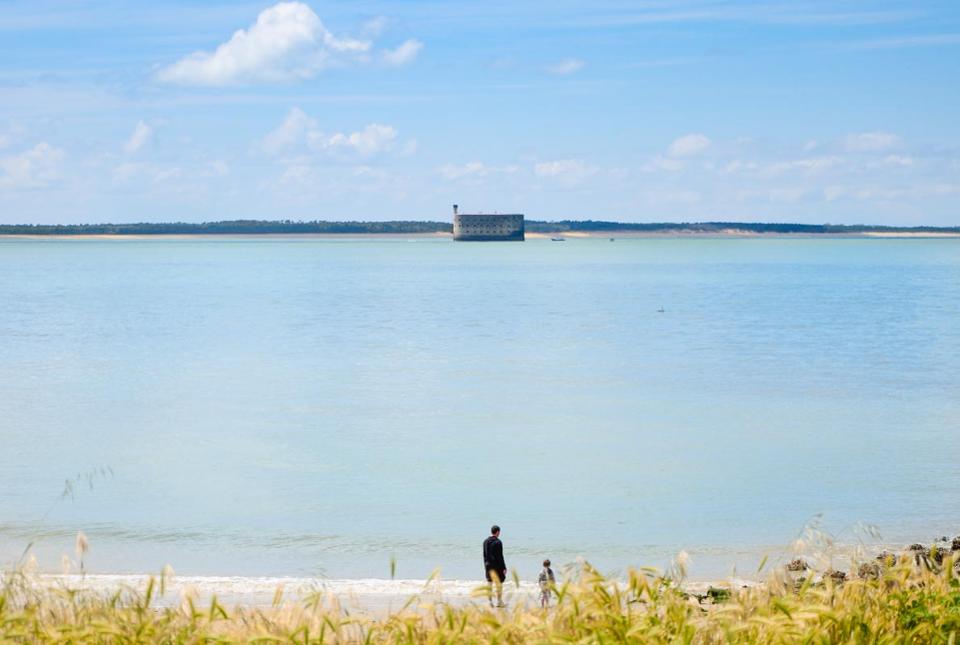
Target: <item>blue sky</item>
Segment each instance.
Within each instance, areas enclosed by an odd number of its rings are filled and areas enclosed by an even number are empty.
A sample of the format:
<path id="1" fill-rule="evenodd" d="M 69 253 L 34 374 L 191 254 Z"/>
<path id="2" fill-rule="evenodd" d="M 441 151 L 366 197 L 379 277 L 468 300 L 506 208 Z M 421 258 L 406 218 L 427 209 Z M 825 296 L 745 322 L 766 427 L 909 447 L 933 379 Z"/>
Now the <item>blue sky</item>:
<path id="1" fill-rule="evenodd" d="M 240 218 L 285 219 L 446 219 L 454 201 L 467 210 L 525 212 L 530 219 L 614 219 L 628 222 L 717 220 L 960 225 L 960 4 L 956 0 L 920 2 L 719 2 L 710 0 L 553 2 L 354 1 L 291 3 L 251 2 L 129 2 L 6 0 L 0 3 L 0 222 L 198 221 Z"/>

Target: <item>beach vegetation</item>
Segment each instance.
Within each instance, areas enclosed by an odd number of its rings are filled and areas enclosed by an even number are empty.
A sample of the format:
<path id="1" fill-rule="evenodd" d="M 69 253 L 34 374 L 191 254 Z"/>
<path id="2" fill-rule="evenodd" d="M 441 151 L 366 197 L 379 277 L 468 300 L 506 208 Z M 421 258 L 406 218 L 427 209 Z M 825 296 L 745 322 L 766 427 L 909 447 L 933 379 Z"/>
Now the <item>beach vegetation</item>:
<path id="1" fill-rule="evenodd" d="M 384 614 L 356 612 L 327 591 L 318 590 L 296 600 L 285 600 L 279 588 L 270 607 L 227 607 L 214 597 L 202 603 L 188 591 L 173 599 L 167 590 L 172 572 L 166 568 L 141 589 L 121 588 L 109 593 L 86 591 L 82 582 L 72 586 L 44 584 L 27 566 L 5 574 L 0 589 L 0 641 L 21 643 L 86 642 L 109 643 L 147 642 L 370 643 L 839 643 L 955 643 L 960 630 L 960 581 L 954 552 L 946 550 L 938 557 L 929 550 L 919 558 L 916 551 L 880 556 L 846 577 L 779 566 L 762 583 L 711 587 L 704 595 L 686 591 L 682 561 L 663 574 L 649 569 L 632 570 L 616 579 L 605 576 L 586 564 L 552 588 L 556 601 L 546 611 L 532 602 L 516 601 L 507 609 L 490 608 L 481 601 L 449 603 L 413 596 L 401 609 Z"/>

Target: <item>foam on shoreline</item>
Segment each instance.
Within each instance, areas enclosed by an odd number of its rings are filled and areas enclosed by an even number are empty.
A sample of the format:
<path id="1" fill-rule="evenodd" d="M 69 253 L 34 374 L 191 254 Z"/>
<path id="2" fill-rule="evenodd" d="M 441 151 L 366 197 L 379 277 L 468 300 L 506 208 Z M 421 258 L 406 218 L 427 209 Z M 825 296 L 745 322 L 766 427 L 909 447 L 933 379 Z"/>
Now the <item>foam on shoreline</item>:
<path id="1" fill-rule="evenodd" d="M 269 607 L 279 600 L 284 603 L 300 603 L 315 597 L 325 604 L 335 603 L 348 609 L 374 613 L 397 611 L 415 600 L 422 603 L 460 605 L 485 602 L 485 588 L 481 581 L 456 579 L 331 579 L 300 577 L 193 576 L 170 575 L 164 582 L 165 593 L 158 595 L 158 586 L 154 587 L 155 605 L 159 607 L 180 605 L 189 597 L 199 606 L 207 605 L 215 596 L 219 603 L 228 607 Z M 37 586 L 75 590 L 102 595 L 108 595 L 127 590 L 138 593 L 144 593 L 151 578 L 159 585 L 159 576 L 142 574 L 39 574 L 30 578 Z M 533 605 L 539 602 L 539 587 L 537 583 L 521 581 L 518 587 L 511 579 L 504 586 L 504 600 L 509 605 Z M 723 581 L 686 583 L 684 587 L 692 593 L 703 593 L 710 587 L 752 586 L 756 581 L 733 578 Z"/>
<path id="2" fill-rule="evenodd" d="M 265 607 L 273 605 L 279 599 L 283 602 L 302 602 L 314 597 L 357 610 L 375 612 L 397 610 L 413 599 L 433 603 L 440 602 L 457 605 L 485 601 L 483 584 L 476 580 L 377 579 L 373 578 L 347 579 L 331 579 L 300 577 L 193 576 L 171 575 L 164 580 L 164 593 L 156 597 L 156 606 L 175 606 L 190 598 L 200 605 L 208 604 L 214 596 L 224 606 Z M 159 576 L 142 574 L 39 574 L 31 577 L 31 581 L 41 587 L 60 588 L 107 595 L 126 590 L 143 594 L 151 577 L 159 585 Z M 536 583 L 521 582 L 519 587 L 509 580 L 504 586 L 504 599 L 509 603 L 531 603 L 537 600 L 540 589 Z"/>

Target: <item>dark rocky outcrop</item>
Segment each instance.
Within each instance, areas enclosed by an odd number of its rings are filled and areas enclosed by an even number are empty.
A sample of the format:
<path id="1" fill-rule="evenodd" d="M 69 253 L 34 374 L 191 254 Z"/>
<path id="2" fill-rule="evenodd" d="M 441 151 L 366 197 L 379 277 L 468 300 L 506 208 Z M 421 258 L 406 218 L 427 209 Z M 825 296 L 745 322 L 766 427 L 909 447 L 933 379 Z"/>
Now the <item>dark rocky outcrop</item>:
<path id="1" fill-rule="evenodd" d="M 911 544 L 899 553 L 884 551 L 875 556 L 873 560 L 860 563 L 856 566 L 855 573 L 857 578 L 863 580 L 876 580 L 883 577 L 884 571 L 899 564 L 913 564 L 930 570 L 939 571 L 951 561 L 955 571 L 960 575 L 960 536 L 951 539 L 944 536 L 929 546 L 919 543 Z M 843 571 L 830 569 L 823 573 L 821 580 L 825 582 L 829 580 L 836 584 L 841 584 L 849 579 L 855 572 L 851 571 L 849 575 Z M 810 567 L 801 557 L 786 563 L 785 568 L 788 572 L 806 572 Z M 794 579 L 795 586 L 799 587 L 798 581 Z"/>
<path id="2" fill-rule="evenodd" d="M 785 565 L 787 570 L 791 572 L 799 572 L 806 571 L 809 567 L 803 559 L 797 558 Z"/>
<path id="3" fill-rule="evenodd" d="M 892 566 L 897 562 L 898 558 L 896 554 L 886 551 L 882 551 L 875 559 L 884 566 Z"/>
<path id="4" fill-rule="evenodd" d="M 824 577 L 830 579 L 836 584 L 840 584 L 846 581 L 847 577 L 846 572 L 838 570 L 831 570 L 833 569 L 827 571 Z"/>

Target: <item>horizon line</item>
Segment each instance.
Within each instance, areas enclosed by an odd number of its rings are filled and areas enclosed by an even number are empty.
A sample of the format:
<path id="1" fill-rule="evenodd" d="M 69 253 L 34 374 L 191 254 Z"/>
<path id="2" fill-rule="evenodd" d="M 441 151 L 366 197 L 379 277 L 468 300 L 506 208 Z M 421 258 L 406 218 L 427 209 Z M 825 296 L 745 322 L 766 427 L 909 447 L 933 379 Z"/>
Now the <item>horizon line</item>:
<path id="1" fill-rule="evenodd" d="M 453 226 L 450 221 L 426 219 L 422 220 L 410 219 L 378 220 L 346 219 L 278 219 L 274 220 L 266 219 L 241 218 L 237 219 L 207 220 L 196 222 L 178 220 L 164 221 L 89 222 L 71 223 L 0 223 L 0 230 L 7 229 L 55 228 L 62 229 L 102 227 L 144 227 L 148 228 L 171 226 L 195 228 L 230 225 L 268 225 L 278 227 L 294 227 L 308 225 L 340 225 L 393 226 L 405 224 L 446 227 Z M 789 227 L 807 229 L 931 230 L 960 231 L 960 225 L 952 226 L 880 224 L 861 223 L 847 224 L 826 222 L 822 223 L 810 223 L 783 221 L 713 220 L 633 222 L 601 219 L 572 219 L 544 220 L 524 219 L 527 225 L 580 225 L 604 227 L 621 226 L 627 229 L 633 228 L 704 227 Z"/>

